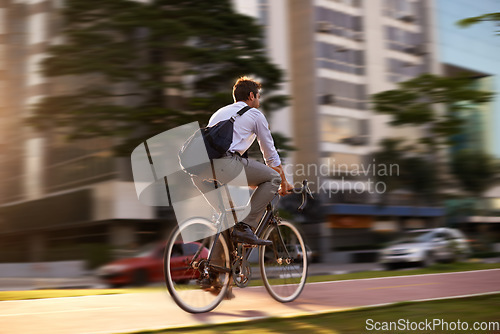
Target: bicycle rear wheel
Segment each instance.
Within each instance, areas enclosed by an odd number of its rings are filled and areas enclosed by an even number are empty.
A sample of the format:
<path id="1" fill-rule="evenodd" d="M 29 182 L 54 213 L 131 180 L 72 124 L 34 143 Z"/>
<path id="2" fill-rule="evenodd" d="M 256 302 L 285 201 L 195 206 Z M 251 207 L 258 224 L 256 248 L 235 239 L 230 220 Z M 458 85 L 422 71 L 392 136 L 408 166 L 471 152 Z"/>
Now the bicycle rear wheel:
<path id="1" fill-rule="evenodd" d="M 211 311 L 222 301 L 227 292 L 230 282 L 230 258 L 228 245 L 223 234 L 220 234 L 217 243 L 213 249 L 214 253 L 209 264 L 207 260 L 217 230 L 213 223 L 203 218 L 194 218 L 184 223 L 180 228 L 176 227 L 172 233 L 166 245 L 164 257 L 164 270 L 166 286 L 170 294 L 178 306 L 189 313 L 201 313 Z M 199 235 L 197 240 L 184 243 L 182 235 Z"/>
<path id="2" fill-rule="evenodd" d="M 259 256 L 259 264 L 264 285 L 271 296 L 278 301 L 283 303 L 295 300 L 301 293 L 306 283 L 308 264 L 307 254 L 305 244 L 301 235 L 297 228 L 289 222 L 284 221 L 272 226 L 264 233 L 264 239 L 273 241 L 273 246 L 261 246 Z"/>

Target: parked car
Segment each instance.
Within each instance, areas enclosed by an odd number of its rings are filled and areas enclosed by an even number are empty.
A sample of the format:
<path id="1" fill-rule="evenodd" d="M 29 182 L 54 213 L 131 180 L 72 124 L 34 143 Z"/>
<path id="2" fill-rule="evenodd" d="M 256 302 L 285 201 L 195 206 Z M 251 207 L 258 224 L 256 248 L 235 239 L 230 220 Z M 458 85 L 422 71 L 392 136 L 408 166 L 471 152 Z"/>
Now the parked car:
<path id="1" fill-rule="evenodd" d="M 419 264 L 425 267 L 432 265 L 437 261 L 460 261 L 466 259 L 470 254 L 470 248 L 467 240 L 462 232 L 456 229 L 446 228 L 437 228 L 433 229 L 427 229 L 410 231 L 405 233 L 402 238 L 398 239 L 385 248 L 380 252 L 379 261 L 386 269 L 391 269 L 397 264 L 405 263 L 410 264 Z"/>
<path id="2" fill-rule="evenodd" d="M 146 247 L 135 256 L 114 261 L 99 268 L 96 273 L 99 278 L 106 283 L 114 287 L 126 285 L 135 285 L 140 286 L 154 282 L 159 282 L 164 280 L 163 265 L 164 244 L 154 244 Z M 180 243 L 174 246 L 173 252 L 178 255 L 172 256 L 172 266 L 185 266 L 186 261 L 189 261 L 199 247 L 199 243 L 194 242 L 184 244 Z M 192 278 L 197 278 L 198 271 L 191 269 L 189 270 L 173 271 L 173 279 L 180 281 Z M 208 257 L 208 248 L 203 248 L 201 255 L 203 257 Z"/>

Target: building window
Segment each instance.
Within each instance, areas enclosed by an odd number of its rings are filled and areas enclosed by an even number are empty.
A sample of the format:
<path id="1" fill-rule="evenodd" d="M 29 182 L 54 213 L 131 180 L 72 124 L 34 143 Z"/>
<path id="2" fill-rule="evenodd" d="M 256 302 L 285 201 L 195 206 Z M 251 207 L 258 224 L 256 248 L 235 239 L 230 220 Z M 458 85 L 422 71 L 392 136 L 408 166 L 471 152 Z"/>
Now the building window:
<path id="1" fill-rule="evenodd" d="M 357 130 L 356 123 L 354 119 L 346 117 L 333 116 L 327 115 L 322 115 L 321 120 L 321 137 L 322 141 L 326 142 L 335 143 L 341 143 L 346 138 L 352 137 L 356 134 Z"/>
<path id="2" fill-rule="evenodd" d="M 389 26 L 385 26 L 385 32 L 386 46 L 388 49 L 402 52 L 418 56 L 422 56 L 426 53 L 423 42 L 423 35 L 420 33 L 415 33 L 403 30 L 395 27 Z"/>
<path id="3" fill-rule="evenodd" d="M 405 0 L 384 0 L 383 12 L 384 16 L 396 19 L 408 23 L 414 23 L 417 21 L 418 11 L 417 1 Z"/>
<path id="4" fill-rule="evenodd" d="M 398 82 L 407 80 L 417 76 L 425 72 L 423 64 L 409 63 L 398 59 L 388 58 L 386 60 L 387 76 L 387 80 L 391 82 Z"/>
<path id="5" fill-rule="evenodd" d="M 258 17 L 259 23 L 263 26 L 267 26 L 269 23 L 269 18 L 268 20 L 269 12 L 269 7 L 268 0 L 259 0 L 258 8 L 259 14 L 259 19 Z"/>
<path id="6" fill-rule="evenodd" d="M 367 132 L 368 128 L 367 124 L 368 120 L 364 119 L 357 119 L 343 116 L 325 115 L 321 115 L 321 139 L 323 142 L 334 143 L 341 143 L 355 146 L 362 145 L 366 145 L 368 141 L 368 134 Z"/>
<path id="7" fill-rule="evenodd" d="M 117 173 L 115 166 L 115 161 L 111 149 L 111 142 L 107 139 L 89 139 L 71 143 L 67 143 L 61 138 L 54 136 L 47 148 L 46 164 L 44 173 L 46 177 L 46 183 L 45 185 L 47 192 L 53 192 L 65 189 L 70 189 L 79 186 L 91 184 L 102 181 L 115 178 Z"/>
<path id="8" fill-rule="evenodd" d="M 335 2 L 344 4 L 348 6 L 356 7 L 360 7 L 361 1 L 362 0 L 332 0 Z"/>
<path id="9" fill-rule="evenodd" d="M 318 85 L 320 92 L 320 99 L 319 103 L 323 105 L 332 105 L 338 107 L 355 109 L 360 110 L 367 110 L 367 101 L 366 86 L 327 78 L 318 78 Z"/>
<path id="10" fill-rule="evenodd" d="M 316 42 L 317 56 L 317 64 L 319 68 L 323 68 L 358 75 L 364 75 L 364 55 L 362 50 L 358 50 L 350 49 L 340 45 L 321 42 Z"/>
<path id="11" fill-rule="evenodd" d="M 326 8 L 320 7 L 316 7 L 315 11 L 316 29 L 317 33 L 327 33 L 361 42 L 363 40 L 362 29 L 362 19 L 360 16 L 356 16 Z"/>

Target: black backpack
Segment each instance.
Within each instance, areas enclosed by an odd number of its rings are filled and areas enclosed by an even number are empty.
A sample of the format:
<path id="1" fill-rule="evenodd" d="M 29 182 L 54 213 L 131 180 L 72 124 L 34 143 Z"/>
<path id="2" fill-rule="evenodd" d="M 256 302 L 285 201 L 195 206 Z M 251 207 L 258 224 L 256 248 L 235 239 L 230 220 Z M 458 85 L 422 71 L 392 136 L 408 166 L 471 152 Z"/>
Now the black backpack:
<path id="1" fill-rule="evenodd" d="M 241 116 L 252 107 L 246 106 L 238 111 L 237 114 L 226 120 L 221 121 L 210 127 L 205 127 L 198 130 L 186 141 L 180 150 L 178 155 L 181 166 L 186 173 L 197 175 L 204 169 L 209 162 L 204 154 L 204 147 L 210 160 L 220 158 L 224 156 L 228 150 L 232 142 L 235 117 L 238 115 Z"/>

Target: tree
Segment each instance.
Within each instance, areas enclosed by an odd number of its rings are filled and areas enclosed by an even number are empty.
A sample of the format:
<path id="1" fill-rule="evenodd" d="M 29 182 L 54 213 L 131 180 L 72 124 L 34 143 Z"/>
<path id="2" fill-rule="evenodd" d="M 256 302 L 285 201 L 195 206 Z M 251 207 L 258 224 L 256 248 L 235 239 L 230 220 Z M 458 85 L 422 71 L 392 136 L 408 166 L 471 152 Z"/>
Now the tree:
<path id="1" fill-rule="evenodd" d="M 487 154 L 480 152 L 469 150 L 461 150 L 453 155 L 451 161 L 452 172 L 455 174 L 464 189 L 474 196 L 479 197 L 491 186 L 496 176 L 497 168 L 494 158 Z"/>
<path id="2" fill-rule="evenodd" d="M 420 76 L 398 84 L 399 88 L 379 93 L 373 95 L 374 110 L 380 113 L 392 115 L 391 125 L 398 126 L 407 125 L 424 127 L 427 133 L 419 139 L 419 144 L 423 144 L 428 152 L 435 152 L 440 146 L 448 146 L 453 144 L 452 137 L 462 132 L 465 122 L 460 115 L 466 110 L 474 110 L 473 106 L 491 101 L 495 93 L 482 91 L 471 88 L 473 79 L 465 76 L 457 77 L 444 77 L 431 74 L 422 74 Z"/>
<path id="3" fill-rule="evenodd" d="M 235 13 L 229 0 L 204 1 L 200 0 L 152 0 L 148 2 L 127 0 L 104 0 L 98 3 L 84 0 L 67 0 L 61 15 L 65 24 L 62 33 L 64 44 L 51 46 L 48 50 L 48 57 L 42 62 L 43 74 L 48 77 L 57 78 L 76 75 L 79 85 L 65 94 L 47 97 L 35 106 L 29 122 L 40 130 L 49 129 L 66 134 L 69 139 L 108 137 L 116 139 L 115 152 L 119 155 L 128 155 L 136 145 L 148 138 L 171 128 L 193 121 L 207 122 L 210 114 L 223 105 L 232 102 L 230 87 L 240 75 L 251 75 L 261 80 L 265 90 L 264 110 L 268 111 L 283 106 L 288 98 L 271 93 L 279 87 L 282 76 L 281 70 L 271 63 L 265 54 L 262 31 L 253 18 Z"/>
<path id="4" fill-rule="evenodd" d="M 493 93 L 476 90 L 471 88 L 474 79 L 467 77 L 443 77 L 431 74 L 423 74 L 418 77 L 398 84 L 398 88 L 373 95 L 374 110 L 381 113 L 392 115 L 391 125 L 398 126 L 410 125 L 420 127 L 424 134 L 414 141 L 395 140 L 388 139 L 381 143 L 381 150 L 376 154 L 380 157 L 385 157 L 386 164 L 393 160 L 400 165 L 402 173 L 397 180 L 392 180 L 391 189 L 409 189 L 429 200 L 433 200 L 439 185 L 454 183 L 447 166 L 438 152 L 454 144 L 454 138 L 464 130 L 465 121 L 462 115 L 465 111 L 471 110 L 475 112 L 475 105 L 490 101 L 494 97 Z"/>
<path id="5" fill-rule="evenodd" d="M 404 190 L 411 191 L 418 195 L 414 204 L 425 203 L 432 203 L 435 198 L 436 186 L 436 169 L 433 163 L 430 162 L 428 158 L 416 155 L 412 153 L 412 148 L 408 146 L 402 146 L 404 139 L 390 138 L 385 138 L 380 142 L 381 149 L 374 153 L 374 157 L 378 164 L 386 166 L 386 167 L 394 164 L 398 165 L 399 174 L 395 175 L 377 174 L 377 181 L 385 183 L 387 192 L 398 190 Z M 387 204 L 387 193 L 385 193 L 380 202 Z"/>
<path id="6" fill-rule="evenodd" d="M 384 166 L 388 166 L 391 164 L 395 164 L 401 167 L 404 156 L 404 149 L 401 147 L 402 139 L 396 138 L 383 138 L 380 143 L 380 148 L 378 151 L 374 152 L 373 156 L 376 162 Z M 402 186 L 400 175 L 387 175 L 384 173 L 377 173 L 377 180 L 384 183 L 388 192 L 390 192 L 401 188 Z"/>
<path id="7" fill-rule="evenodd" d="M 466 18 L 458 21 L 457 24 L 462 27 L 469 27 L 469 26 L 483 22 L 494 22 L 498 27 L 500 24 L 500 12 L 495 12 L 497 13 L 491 13 L 485 14 L 478 16 Z M 500 31 L 497 31 L 497 34 L 500 34 Z"/>

